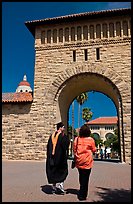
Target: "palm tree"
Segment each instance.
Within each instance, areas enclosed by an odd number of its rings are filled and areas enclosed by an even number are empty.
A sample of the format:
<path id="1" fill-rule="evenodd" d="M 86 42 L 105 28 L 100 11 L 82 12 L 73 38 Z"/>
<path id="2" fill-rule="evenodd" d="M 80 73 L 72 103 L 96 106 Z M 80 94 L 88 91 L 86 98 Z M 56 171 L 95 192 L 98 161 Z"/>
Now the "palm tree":
<path id="1" fill-rule="evenodd" d="M 87 107 L 83 108 L 82 114 L 82 118 L 87 122 L 92 118 L 93 114 L 94 113 L 92 113 L 90 108 L 85 108 Z"/>
<path id="2" fill-rule="evenodd" d="M 72 103 L 72 140 L 74 137 L 74 100 Z"/>
<path id="3" fill-rule="evenodd" d="M 80 107 L 88 98 L 88 93 L 87 92 L 83 92 L 85 93 L 81 93 L 78 97 L 77 95 L 76 99 L 79 105 L 78 108 L 78 127 L 80 127 Z"/>
<path id="4" fill-rule="evenodd" d="M 67 132 L 70 142 L 70 146 L 69 151 L 70 151 L 68 155 L 69 155 L 70 158 L 73 157 L 73 142 L 76 135 L 77 137 L 77 134 L 76 129 L 73 129 L 75 128 L 70 125 L 68 125 L 68 132 Z"/>

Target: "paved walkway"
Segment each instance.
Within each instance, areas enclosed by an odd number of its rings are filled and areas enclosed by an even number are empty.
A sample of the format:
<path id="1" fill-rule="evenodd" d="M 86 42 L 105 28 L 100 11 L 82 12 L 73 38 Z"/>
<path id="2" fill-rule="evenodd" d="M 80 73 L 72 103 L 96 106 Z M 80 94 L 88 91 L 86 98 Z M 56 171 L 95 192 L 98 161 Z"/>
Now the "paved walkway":
<path id="1" fill-rule="evenodd" d="M 67 192 L 65 195 L 61 195 L 51 194 L 51 185 L 48 184 L 45 171 L 45 161 L 2 161 L 2 202 L 78 202 L 77 195 L 79 187 L 78 178 L 78 172 L 76 168 L 74 169 L 70 169 L 71 164 L 71 160 L 68 161 L 69 167 L 69 174 L 64 184 L 64 187 Z M 94 166 L 91 173 L 90 178 L 88 198 L 86 202 L 131 202 L 131 165 L 123 163 L 119 163 L 103 161 L 94 161 Z"/>

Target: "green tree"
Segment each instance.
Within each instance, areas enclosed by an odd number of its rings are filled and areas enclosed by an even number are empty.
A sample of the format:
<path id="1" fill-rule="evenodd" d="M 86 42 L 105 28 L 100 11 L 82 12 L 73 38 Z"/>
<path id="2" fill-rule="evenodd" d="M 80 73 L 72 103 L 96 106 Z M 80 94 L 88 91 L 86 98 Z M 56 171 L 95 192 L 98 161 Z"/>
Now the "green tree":
<path id="1" fill-rule="evenodd" d="M 92 132 L 90 136 L 95 140 L 95 144 L 97 148 L 99 144 L 100 146 L 100 144 L 103 145 L 103 140 L 98 137 L 95 137 L 95 136 Z"/>
<path id="2" fill-rule="evenodd" d="M 78 127 L 80 127 L 80 107 L 88 98 L 88 93 L 87 92 L 83 92 L 85 93 L 81 93 L 78 97 L 77 95 L 76 99 L 79 105 L 78 108 Z"/>
<path id="3" fill-rule="evenodd" d="M 85 107 L 84 109 L 83 107 L 82 114 L 82 118 L 87 122 L 92 118 L 93 114 L 94 113 L 92 113 L 90 108 Z"/>
<path id="4" fill-rule="evenodd" d="M 112 150 L 115 151 L 119 152 L 120 150 L 120 148 L 118 136 L 118 129 L 115 129 L 114 132 L 114 134 L 112 134 L 112 137 L 106 138 L 108 139 L 104 142 L 105 146 L 110 147 L 112 147 Z"/>

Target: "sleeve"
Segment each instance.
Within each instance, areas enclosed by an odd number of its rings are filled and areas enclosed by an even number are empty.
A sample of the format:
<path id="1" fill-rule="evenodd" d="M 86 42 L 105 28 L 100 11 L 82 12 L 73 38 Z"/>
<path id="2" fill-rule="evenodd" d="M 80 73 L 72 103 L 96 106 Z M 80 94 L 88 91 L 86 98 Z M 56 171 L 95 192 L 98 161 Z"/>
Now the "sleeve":
<path id="1" fill-rule="evenodd" d="M 96 148 L 95 141 L 92 137 L 92 151 L 93 153 L 96 152 L 97 149 Z"/>
<path id="2" fill-rule="evenodd" d="M 64 135 L 62 138 L 62 142 L 63 140 L 62 145 L 62 146 L 64 150 L 68 150 L 70 142 L 70 141 L 67 135 Z"/>

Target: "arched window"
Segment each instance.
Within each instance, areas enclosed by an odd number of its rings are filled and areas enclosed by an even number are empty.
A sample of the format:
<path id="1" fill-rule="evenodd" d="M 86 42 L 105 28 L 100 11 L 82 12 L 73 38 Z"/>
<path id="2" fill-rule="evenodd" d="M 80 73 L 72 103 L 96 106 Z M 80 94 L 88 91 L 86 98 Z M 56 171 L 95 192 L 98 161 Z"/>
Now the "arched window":
<path id="1" fill-rule="evenodd" d="M 105 135 L 106 139 L 111 139 L 114 135 L 112 133 L 108 133 Z"/>
<path id="2" fill-rule="evenodd" d="M 94 138 L 97 140 L 101 139 L 100 138 L 99 134 L 97 133 L 93 133 Z"/>
<path id="3" fill-rule="evenodd" d="M 105 22 L 102 26 L 103 36 L 103 38 L 107 38 L 107 24 Z"/>
<path id="4" fill-rule="evenodd" d="M 110 37 L 114 37 L 114 25 L 115 24 L 111 23 L 109 25 L 109 35 Z"/>
<path id="5" fill-rule="evenodd" d="M 48 30 L 47 33 L 47 43 L 51 43 L 51 30 Z"/>
<path id="6" fill-rule="evenodd" d="M 120 38 L 121 34 L 121 27 L 120 22 L 116 22 L 116 36 L 119 36 Z"/>
<path id="7" fill-rule="evenodd" d="M 123 21 L 123 34 L 124 36 L 128 36 L 128 25 L 127 21 Z"/>
<path id="8" fill-rule="evenodd" d="M 59 42 L 63 42 L 63 29 L 61 29 L 63 28 L 59 29 Z"/>
<path id="9" fill-rule="evenodd" d="M 94 39 L 94 26 L 92 25 L 90 25 L 90 30 L 89 28 L 90 32 L 90 39 Z"/>
<path id="10" fill-rule="evenodd" d="M 54 29 L 53 32 L 53 43 L 57 43 L 57 29 Z"/>
<path id="11" fill-rule="evenodd" d="M 98 24 L 96 26 L 96 38 L 101 38 L 101 26 L 102 25 Z"/>
<path id="12" fill-rule="evenodd" d="M 45 31 L 42 31 L 41 34 L 41 44 L 45 44 Z"/>
<path id="13" fill-rule="evenodd" d="M 77 29 L 77 39 L 78 41 L 81 40 L 81 26 L 78 26 Z"/>
<path id="14" fill-rule="evenodd" d="M 69 28 L 65 28 L 65 41 L 68 42 L 69 42 Z"/>
<path id="15" fill-rule="evenodd" d="M 75 28 L 73 26 L 71 29 L 71 41 L 75 41 Z"/>
<path id="16" fill-rule="evenodd" d="M 87 26 L 83 26 L 83 38 L 84 40 L 88 40 L 88 27 Z"/>

